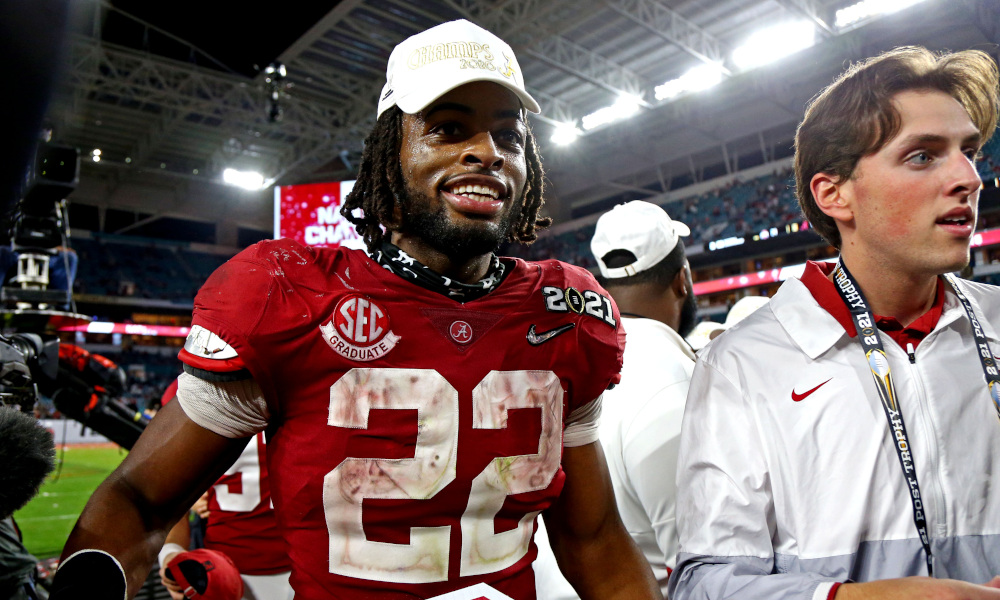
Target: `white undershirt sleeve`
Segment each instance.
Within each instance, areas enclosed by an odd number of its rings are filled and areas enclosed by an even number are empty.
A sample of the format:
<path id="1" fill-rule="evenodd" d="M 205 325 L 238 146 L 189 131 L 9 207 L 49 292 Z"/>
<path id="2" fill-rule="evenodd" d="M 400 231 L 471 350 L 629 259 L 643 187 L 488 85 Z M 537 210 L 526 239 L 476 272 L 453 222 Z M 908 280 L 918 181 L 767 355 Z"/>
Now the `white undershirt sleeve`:
<path id="1" fill-rule="evenodd" d="M 566 419 L 563 442 L 563 447 L 578 447 L 598 441 L 599 437 L 598 433 L 603 394 L 592 401 L 574 410 Z"/>
<path id="2" fill-rule="evenodd" d="M 269 419 L 269 411 L 261 389 L 257 383 L 251 379 L 229 382 L 211 382 L 183 372 L 178 379 L 178 388 L 176 400 L 190 419 L 202 427 L 228 438 L 249 437 L 265 429 Z"/>

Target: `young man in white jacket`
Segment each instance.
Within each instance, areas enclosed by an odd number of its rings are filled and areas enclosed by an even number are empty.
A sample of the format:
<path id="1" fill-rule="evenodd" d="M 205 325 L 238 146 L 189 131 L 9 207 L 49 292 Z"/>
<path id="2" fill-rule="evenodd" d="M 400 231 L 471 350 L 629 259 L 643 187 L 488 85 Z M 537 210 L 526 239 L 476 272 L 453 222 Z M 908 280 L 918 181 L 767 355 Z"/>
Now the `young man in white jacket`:
<path id="1" fill-rule="evenodd" d="M 813 101 L 796 136 L 796 179 L 800 204 L 815 229 L 842 253 L 838 265 L 809 264 L 801 279 L 788 280 L 769 303 L 708 347 L 695 368 L 684 416 L 678 471 L 680 552 L 669 590 L 672 600 L 737 598 L 802 599 L 909 598 L 1000 599 L 1000 440 L 1000 411 L 995 390 L 1000 294 L 995 287 L 955 280 L 948 274 L 967 266 L 981 187 L 973 159 L 997 126 L 998 67 L 987 54 L 973 50 L 938 56 L 920 48 L 900 48 L 852 67 Z"/>

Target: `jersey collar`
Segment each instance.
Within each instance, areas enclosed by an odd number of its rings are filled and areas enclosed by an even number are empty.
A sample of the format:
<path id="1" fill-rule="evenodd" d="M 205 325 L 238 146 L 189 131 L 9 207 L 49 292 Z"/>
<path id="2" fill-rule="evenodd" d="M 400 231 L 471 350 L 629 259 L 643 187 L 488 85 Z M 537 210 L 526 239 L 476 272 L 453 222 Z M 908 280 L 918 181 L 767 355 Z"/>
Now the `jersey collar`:
<path id="1" fill-rule="evenodd" d="M 491 257 L 491 263 L 484 277 L 476 283 L 466 284 L 441 275 L 416 260 L 400 248 L 387 241 L 383 241 L 381 247 L 373 253 L 372 257 L 379 265 L 400 277 L 428 290 L 438 293 L 462 303 L 478 299 L 490 293 L 500 285 L 510 270 L 494 253 Z"/>
<path id="2" fill-rule="evenodd" d="M 849 311 L 838 293 L 834 284 L 827 277 L 835 269 L 835 263 L 808 261 L 804 271 L 800 279 L 821 307 L 832 315 L 844 329 L 851 338 L 856 337 L 857 333 Z M 936 327 L 943 311 L 945 298 L 943 281 L 938 277 L 935 300 L 931 308 L 906 328 L 894 317 L 875 315 L 876 326 L 887 335 L 893 339 L 904 349 L 910 342 L 914 347 Z"/>

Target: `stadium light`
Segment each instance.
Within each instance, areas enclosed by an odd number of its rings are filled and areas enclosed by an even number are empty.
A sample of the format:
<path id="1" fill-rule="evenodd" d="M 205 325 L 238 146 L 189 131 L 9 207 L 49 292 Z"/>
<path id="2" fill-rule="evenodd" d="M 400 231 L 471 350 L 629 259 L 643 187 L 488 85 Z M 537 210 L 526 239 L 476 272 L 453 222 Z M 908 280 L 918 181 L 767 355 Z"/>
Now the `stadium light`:
<path id="1" fill-rule="evenodd" d="M 575 141 L 582 133 L 579 128 L 576 127 L 575 123 L 561 123 L 555 127 L 554 131 L 550 139 L 554 143 L 558 145 L 567 145 Z"/>
<path id="2" fill-rule="evenodd" d="M 721 82 L 723 76 L 722 67 L 714 63 L 708 63 L 692 68 L 679 77 L 668 81 L 654 89 L 655 99 L 663 100 L 675 97 L 685 92 L 695 92 L 710 88 Z"/>
<path id="3" fill-rule="evenodd" d="M 815 44 L 815 27 L 810 21 L 793 21 L 760 30 L 751 35 L 745 43 L 734 50 L 732 56 L 733 62 L 741 69 L 746 70 L 761 66 L 775 61 L 811 46 Z"/>
<path id="4" fill-rule="evenodd" d="M 264 186 L 264 178 L 262 174 L 252 171 L 240 171 L 230 168 L 223 170 L 223 181 L 228 184 L 243 188 L 252 191 L 261 190 Z"/>
<path id="5" fill-rule="evenodd" d="M 847 27 L 867 19 L 899 11 L 924 1 L 925 0 L 864 0 L 836 11 L 835 16 L 835 25 L 838 29 Z"/>
<path id="6" fill-rule="evenodd" d="M 614 104 L 597 110 L 583 117 L 581 121 L 583 129 L 588 131 L 607 124 L 633 116 L 640 110 L 640 100 L 632 96 L 623 93 Z"/>

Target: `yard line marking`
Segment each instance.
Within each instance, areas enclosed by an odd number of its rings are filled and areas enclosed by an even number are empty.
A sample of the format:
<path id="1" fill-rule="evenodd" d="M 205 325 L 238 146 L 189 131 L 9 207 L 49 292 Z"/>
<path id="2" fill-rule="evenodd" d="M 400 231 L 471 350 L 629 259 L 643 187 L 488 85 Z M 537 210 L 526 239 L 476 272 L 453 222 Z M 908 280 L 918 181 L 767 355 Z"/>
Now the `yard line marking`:
<path id="1" fill-rule="evenodd" d="M 38 521 L 57 520 L 77 519 L 81 515 L 77 514 L 67 514 L 65 515 L 55 515 L 31 517 L 16 517 L 16 522 L 21 523 Z"/>

